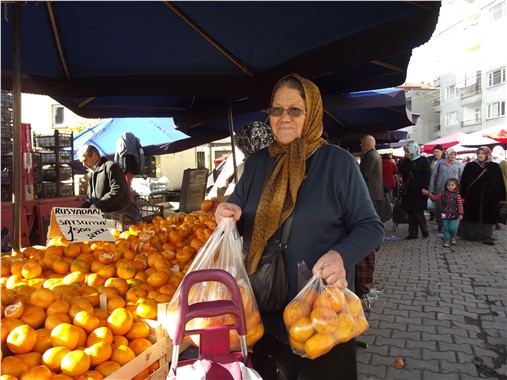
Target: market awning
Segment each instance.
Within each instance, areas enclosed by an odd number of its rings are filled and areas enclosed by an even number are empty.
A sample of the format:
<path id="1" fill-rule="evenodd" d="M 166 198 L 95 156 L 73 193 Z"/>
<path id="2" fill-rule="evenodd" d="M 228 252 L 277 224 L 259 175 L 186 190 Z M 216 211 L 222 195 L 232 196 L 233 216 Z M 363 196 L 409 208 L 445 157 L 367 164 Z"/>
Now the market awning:
<path id="1" fill-rule="evenodd" d="M 77 114 L 86 117 L 176 117 L 177 126 L 187 130 L 205 121 L 228 116 L 230 100 L 233 114 L 255 111 L 267 106 L 274 81 L 291 72 L 296 72 L 315 81 L 324 95 L 401 85 L 404 81 L 412 49 L 428 41 L 436 25 L 441 2 L 311 1 L 286 2 L 280 1 L 169 2 L 161 1 L 60 1 L 56 2 L 25 2 L 21 7 L 21 56 L 22 92 L 49 95 Z M 11 90 L 14 70 L 12 51 L 12 3 L 4 3 L 2 9 L 2 89 Z"/>

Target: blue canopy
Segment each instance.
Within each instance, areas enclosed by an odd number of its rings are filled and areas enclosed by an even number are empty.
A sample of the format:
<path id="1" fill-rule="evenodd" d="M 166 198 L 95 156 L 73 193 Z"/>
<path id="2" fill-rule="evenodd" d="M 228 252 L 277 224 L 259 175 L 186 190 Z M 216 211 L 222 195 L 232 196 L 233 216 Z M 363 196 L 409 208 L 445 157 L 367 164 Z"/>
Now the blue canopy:
<path id="1" fill-rule="evenodd" d="M 116 141 L 123 132 L 131 132 L 140 140 L 146 155 L 154 155 L 166 153 L 172 153 L 170 147 L 172 143 L 179 141 L 178 147 L 176 151 L 183 150 L 178 148 L 186 143 L 192 145 L 193 143 L 188 135 L 176 129 L 172 118 L 115 118 L 104 120 L 92 127 L 86 129 L 74 136 L 74 159 L 78 160 L 76 153 L 77 149 L 83 145 L 88 144 L 93 145 L 98 148 L 101 155 L 108 156 L 112 156 L 116 149 Z M 165 149 L 160 147 L 165 145 Z"/>
<path id="2" fill-rule="evenodd" d="M 428 41 L 438 20 L 440 1 L 420 2 L 392 1 L 86 1 L 53 1 L 49 2 L 2 2 L 1 49 L 2 89 L 12 90 L 16 59 L 12 54 L 14 6 L 20 9 L 21 92 L 49 95 L 80 116 L 101 118 L 112 117 L 174 117 L 177 126 L 186 130 L 206 121 L 227 117 L 231 100 L 233 115 L 256 111 L 267 106 L 274 83 L 284 75 L 295 72 L 314 81 L 325 95 L 400 85 L 404 82 L 412 49 Z"/>

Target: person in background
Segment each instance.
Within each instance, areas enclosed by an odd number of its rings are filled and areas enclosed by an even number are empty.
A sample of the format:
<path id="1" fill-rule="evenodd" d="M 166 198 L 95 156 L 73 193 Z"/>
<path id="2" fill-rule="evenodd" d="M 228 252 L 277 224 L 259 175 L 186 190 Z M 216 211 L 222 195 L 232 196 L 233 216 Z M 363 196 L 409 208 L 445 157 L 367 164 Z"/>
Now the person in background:
<path id="1" fill-rule="evenodd" d="M 304 261 L 314 274 L 320 273 L 324 282 L 344 289 L 348 286 L 354 292 L 355 265 L 383 241 L 384 227 L 375 211 L 356 161 L 349 153 L 337 146 L 325 143 L 322 137 L 323 124 L 323 109 L 320 91 L 314 83 L 296 74 L 290 74 L 279 81 L 274 87 L 269 110 L 271 128 L 275 137 L 275 142 L 251 155 L 246 161 L 244 172 L 228 202 L 218 205 L 215 215 L 218 224 L 225 217 L 233 217 L 237 222 L 238 230 L 243 237 L 247 266 L 250 275 L 255 272 L 262 255 L 278 249 L 285 220 L 293 214 L 293 224 L 284 256 L 288 273 L 288 290 L 287 305 L 297 294 L 298 263 Z M 269 314 L 261 312 L 265 331 L 264 337 L 254 345 L 251 358 L 254 367 L 264 379 L 332 379 L 338 376 L 342 379 L 357 379 L 357 366 L 354 339 L 334 347 L 326 354 L 313 360 L 303 358 L 293 353 L 289 343 L 282 312 Z"/>
<path id="2" fill-rule="evenodd" d="M 104 212 L 110 212 L 122 210 L 130 203 L 129 195 L 129 191 L 122 168 L 115 162 L 101 156 L 97 148 L 91 145 L 85 145 L 78 149 L 77 154 L 79 160 L 88 170 L 88 179 L 87 200 L 80 206 L 84 208 L 99 209 Z"/>
<path id="3" fill-rule="evenodd" d="M 116 140 L 116 148 L 114 157 L 114 161 L 120 165 L 124 172 L 126 180 L 130 193 L 132 178 L 136 175 L 141 173 L 145 165 L 145 160 L 144 151 L 141 144 L 140 139 L 130 132 L 125 132 Z M 134 198 L 133 194 L 130 194 L 131 200 Z"/>
<path id="4" fill-rule="evenodd" d="M 443 158 L 443 149 L 442 145 L 438 144 L 433 148 L 433 155 L 429 157 L 428 158 L 432 175 L 433 176 L 436 165 L 437 162 Z M 435 219 L 436 211 L 435 209 L 431 209 L 429 210 L 430 216 L 429 221 L 434 221 Z M 441 232 L 441 224 L 438 224 L 439 228 L 439 232 Z"/>
<path id="5" fill-rule="evenodd" d="M 234 137 L 234 143 L 241 151 L 245 157 L 243 162 L 238 166 L 237 174 L 239 180 L 244 170 L 244 163 L 247 158 L 256 151 L 268 146 L 275 141 L 270 127 L 264 123 L 259 121 L 252 121 L 243 126 L 239 132 Z"/>
<path id="6" fill-rule="evenodd" d="M 393 191 L 396 187 L 396 180 L 395 176 L 398 172 L 398 168 L 391 158 L 389 154 L 384 154 L 382 157 L 382 175 L 384 190 L 387 194 L 388 198 L 390 204 L 394 204 Z"/>
<path id="7" fill-rule="evenodd" d="M 499 218 L 499 204 L 506 201 L 506 190 L 502 173 L 499 164 L 492 162 L 492 157 L 490 148 L 486 146 L 481 146 L 476 153 L 477 159 L 468 163 L 464 168 L 460 183 L 461 189 L 461 194 L 464 200 L 464 217 L 462 221 L 459 225 L 457 235 L 465 240 L 472 241 L 481 241 L 485 244 L 494 246 L 493 229 Z"/>
<path id="8" fill-rule="evenodd" d="M 505 157 L 505 150 L 501 147 L 503 146 L 495 146 L 492 151 L 493 161 L 499 164 L 500 168 L 502 172 L 504 183 L 504 185 L 507 191 L 507 160 Z M 496 223 L 495 228 L 497 229 L 501 229 L 501 223 Z M 505 223 L 505 220 L 501 222 Z"/>
<path id="9" fill-rule="evenodd" d="M 405 154 L 405 159 L 409 159 L 403 165 L 401 173 L 403 178 L 403 186 L 401 207 L 407 211 L 409 223 L 408 230 L 408 235 L 405 239 L 418 239 L 418 231 L 420 228 L 423 238 L 429 237 L 428 229 L 424 213 L 427 207 L 427 198 L 422 193 L 422 189 L 428 189 L 431 175 L 431 169 L 427 158 L 420 155 L 420 147 L 416 142 L 412 141 L 404 148 Z"/>
<path id="10" fill-rule="evenodd" d="M 446 183 L 449 178 L 456 178 L 460 181 L 463 170 L 463 166 L 457 159 L 457 152 L 452 146 L 445 151 L 445 157 L 437 161 L 433 169 L 429 189 L 429 191 L 434 194 L 443 193 L 446 189 Z M 438 226 L 438 231 L 442 232 L 443 225 L 442 218 L 443 212 L 441 201 L 437 199 L 429 198 L 433 201 L 434 205 L 435 218 Z"/>
<path id="11" fill-rule="evenodd" d="M 376 142 L 374 136 L 367 135 L 361 138 L 361 150 L 363 154 L 360 163 L 360 170 L 367 187 L 369 195 L 374 207 L 382 222 L 388 220 L 384 217 L 383 204 L 385 198 L 384 189 L 382 178 L 382 161 L 380 156 L 375 147 Z M 372 250 L 369 255 L 359 262 L 356 268 L 356 281 L 355 292 L 360 297 L 368 293 L 373 285 L 373 279 L 375 260 L 375 251 L 379 249 L 377 246 L 376 250 Z"/>
<path id="12" fill-rule="evenodd" d="M 438 194 L 434 194 L 423 188 L 422 193 L 434 201 L 441 201 L 442 207 L 442 218 L 441 218 L 443 225 L 443 241 L 444 239 L 443 247 L 448 247 L 456 244 L 456 237 L 458 221 L 463 219 L 463 204 L 459 189 L 459 180 L 456 178 L 450 178 L 446 180 L 445 186 L 446 190 Z"/>

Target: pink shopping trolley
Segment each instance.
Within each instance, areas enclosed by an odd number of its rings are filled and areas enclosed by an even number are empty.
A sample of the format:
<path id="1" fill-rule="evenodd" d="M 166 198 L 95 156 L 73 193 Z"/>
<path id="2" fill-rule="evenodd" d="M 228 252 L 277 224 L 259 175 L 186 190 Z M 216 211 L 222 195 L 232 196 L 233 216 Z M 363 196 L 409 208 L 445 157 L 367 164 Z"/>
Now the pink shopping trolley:
<path id="1" fill-rule="evenodd" d="M 169 380 L 180 379 L 177 372 L 188 366 L 193 366 L 197 363 L 201 372 L 205 370 L 205 380 L 212 380 L 243 379 L 244 370 L 254 374 L 254 378 L 260 378 L 256 372 L 247 367 L 249 362 L 246 340 L 246 324 L 243 303 L 237 282 L 229 273 L 220 269 L 195 270 L 186 274 L 181 284 L 180 299 L 176 316 L 176 324 L 174 333 L 172 359 L 168 377 Z M 215 281 L 224 284 L 230 291 L 232 295 L 232 300 L 218 300 L 195 303 L 191 305 L 188 304 L 188 294 L 193 285 L 208 281 Z M 236 317 L 234 324 L 223 326 L 214 326 L 201 329 L 186 330 L 186 323 L 195 318 L 214 317 L 231 313 Z M 198 358 L 178 362 L 179 349 L 184 337 L 198 334 L 200 338 Z M 239 335 L 241 352 L 231 352 L 230 341 L 230 333 L 231 329 L 236 329 Z M 203 378 L 200 374 L 197 378 Z"/>

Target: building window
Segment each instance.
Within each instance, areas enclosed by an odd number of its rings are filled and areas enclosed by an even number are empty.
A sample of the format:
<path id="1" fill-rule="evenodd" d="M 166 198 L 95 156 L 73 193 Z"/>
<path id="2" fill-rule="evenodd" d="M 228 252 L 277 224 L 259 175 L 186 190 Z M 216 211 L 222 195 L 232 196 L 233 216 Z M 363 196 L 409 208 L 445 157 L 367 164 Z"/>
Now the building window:
<path id="1" fill-rule="evenodd" d="M 490 18 L 490 22 L 496 22 L 500 20 L 505 17 L 505 2 L 503 1 L 498 4 L 490 8 L 489 13 Z"/>
<path id="2" fill-rule="evenodd" d="M 454 126 L 458 125 L 458 114 L 455 110 L 455 112 L 446 113 L 445 116 L 445 126 L 448 127 Z"/>
<path id="3" fill-rule="evenodd" d="M 505 82 L 505 67 L 494 71 L 488 72 L 488 87 L 496 86 Z"/>
<path id="4" fill-rule="evenodd" d="M 479 109 L 475 109 L 474 118 L 475 116 L 475 122 L 480 122 L 481 120 L 481 110 Z"/>
<path id="5" fill-rule="evenodd" d="M 64 107 L 59 105 L 53 105 L 52 108 L 52 114 L 53 126 L 57 126 L 63 124 L 64 122 Z"/>
<path id="6" fill-rule="evenodd" d="M 505 101 L 503 101 L 499 102 L 489 103 L 487 106 L 487 118 L 490 119 L 505 116 Z"/>
<path id="7" fill-rule="evenodd" d="M 454 85 L 452 85 L 445 88 L 445 100 L 449 100 L 455 98 L 457 94 L 456 86 Z"/>

